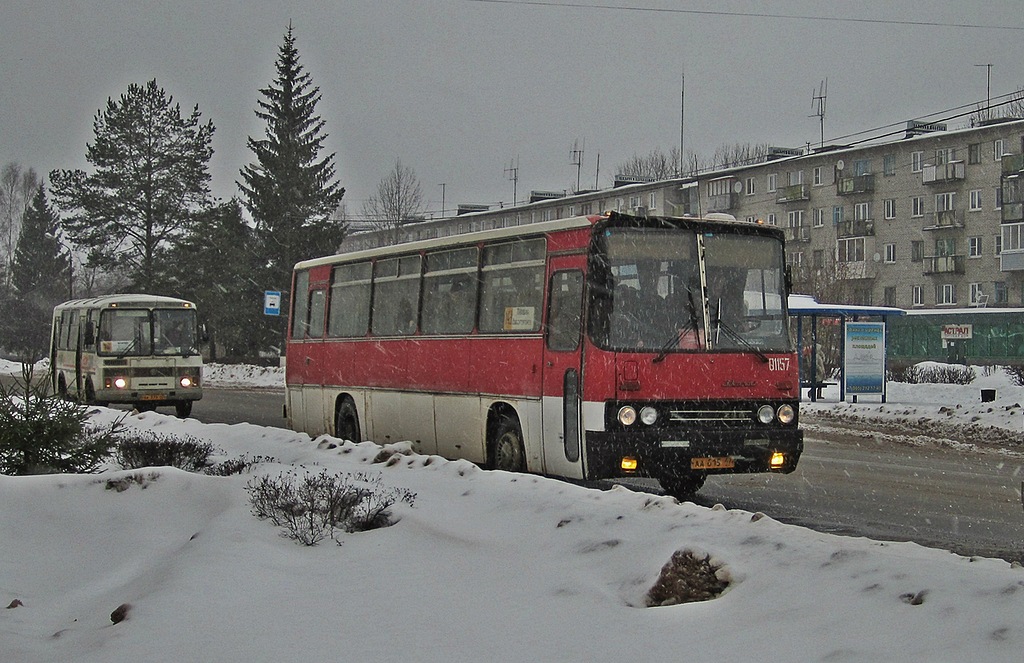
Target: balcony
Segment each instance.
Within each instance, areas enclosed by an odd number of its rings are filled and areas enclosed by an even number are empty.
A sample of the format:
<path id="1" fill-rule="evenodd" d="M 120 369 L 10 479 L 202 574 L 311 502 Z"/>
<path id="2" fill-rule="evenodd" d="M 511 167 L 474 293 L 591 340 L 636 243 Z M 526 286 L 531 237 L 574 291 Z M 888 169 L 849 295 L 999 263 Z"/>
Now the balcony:
<path id="1" fill-rule="evenodd" d="M 716 212 L 732 210 L 738 207 L 738 202 L 739 196 L 733 192 L 723 193 L 724 194 L 710 195 L 708 198 L 708 212 Z"/>
<path id="2" fill-rule="evenodd" d="M 1024 203 L 1018 202 L 1008 203 L 1004 201 L 1001 209 L 1002 217 L 1002 223 L 1018 223 L 1024 220 Z"/>
<path id="3" fill-rule="evenodd" d="M 1019 154 L 1017 155 L 1007 155 L 1002 157 L 1001 164 L 1001 171 L 1003 175 L 1009 175 L 1024 172 L 1024 154 Z"/>
<path id="4" fill-rule="evenodd" d="M 1024 271 L 1024 251 L 1019 250 L 1015 251 L 1003 251 L 1000 255 L 1000 271 L 1004 272 L 1019 271 Z"/>
<path id="5" fill-rule="evenodd" d="M 936 165 L 924 165 L 922 173 L 922 184 L 945 183 L 963 180 L 965 175 L 965 167 L 963 161 L 959 161 Z"/>
<path id="6" fill-rule="evenodd" d="M 872 236 L 876 233 L 873 220 L 867 219 L 856 219 L 842 222 L 837 225 L 837 237 L 842 238 Z"/>
<path id="7" fill-rule="evenodd" d="M 924 274 L 965 274 L 965 256 L 961 255 L 947 255 L 945 256 L 933 256 L 924 258 Z"/>
<path id="8" fill-rule="evenodd" d="M 782 188 L 780 188 L 777 203 L 785 203 L 809 200 L 809 186 L 805 184 L 797 184 Z"/>
<path id="9" fill-rule="evenodd" d="M 851 177 L 842 177 L 838 178 L 836 183 L 837 189 L 837 195 L 845 195 L 874 192 L 874 175 L 870 174 L 864 174 Z"/>
<path id="10" fill-rule="evenodd" d="M 785 233 L 786 241 L 791 242 L 810 242 L 810 227 L 806 225 L 800 225 L 802 226 L 789 227 L 785 228 Z"/>
<path id="11" fill-rule="evenodd" d="M 873 262 L 863 260 L 857 261 L 836 262 L 836 266 L 835 277 L 839 280 L 847 280 L 870 279 L 876 277 L 876 268 Z"/>
<path id="12" fill-rule="evenodd" d="M 958 229 L 966 227 L 962 210 L 941 210 L 927 215 L 923 230 L 928 231 L 948 229 Z"/>

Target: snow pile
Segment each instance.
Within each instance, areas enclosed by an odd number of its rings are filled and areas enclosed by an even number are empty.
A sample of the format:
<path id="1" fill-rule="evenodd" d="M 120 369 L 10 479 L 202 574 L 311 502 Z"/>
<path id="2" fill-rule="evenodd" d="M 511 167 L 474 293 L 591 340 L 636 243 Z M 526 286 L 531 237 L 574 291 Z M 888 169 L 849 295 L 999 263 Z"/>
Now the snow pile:
<path id="1" fill-rule="evenodd" d="M 285 389 L 284 369 L 280 367 L 268 367 L 240 364 L 229 364 L 207 363 L 203 365 L 203 376 L 204 384 L 212 387 L 233 388 L 266 388 Z"/>
<path id="2" fill-rule="evenodd" d="M 18 600 L 24 605 L 0 612 L 1 660 L 99 662 L 153 660 L 267 661 L 526 661 L 720 660 L 725 661 L 887 660 L 1000 662 L 1018 659 L 1024 645 L 1024 569 L 1000 560 L 969 559 L 919 546 L 821 534 L 747 512 L 708 508 L 620 488 L 603 492 L 534 476 L 484 471 L 467 462 L 412 455 L 374 464 L 381 448 L 250 425 L 211 425 L 150 412 L 126 416 L 129 427 L 208 440 L 227 457 L 270 455 L 277 461 L 255 466 L 254 473 L 313 472 L 361 473 L 416 494 L 415 505 L 396 508 L 397 525 L 306 548 L 284 538 L 274 526 L 251 516 L 246 484 L 254 476 L 212 477 L 163 468 L 85 476 L 0 477 L 0 608 Z M 662 568 L 679 550 L 710 559 L 729 586 L 717 599 L 667 607 L 644 608 Z M 95 420 L 108 422 L 125 413 L 97 407 Z M 107 489 L 107 481 L 130 475 L 126 491 Z"/>

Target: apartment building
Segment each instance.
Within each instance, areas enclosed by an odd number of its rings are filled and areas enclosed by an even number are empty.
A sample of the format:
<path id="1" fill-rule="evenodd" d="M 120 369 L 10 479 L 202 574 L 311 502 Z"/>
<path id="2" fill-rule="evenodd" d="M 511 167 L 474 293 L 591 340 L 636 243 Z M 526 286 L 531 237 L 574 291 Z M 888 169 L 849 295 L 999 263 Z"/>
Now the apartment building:
<path id="1" fill-rule="evenodd" d="M 963 130 L 947 131 L 941 126 L 910 123 L 900 139 L 856 147 L 828 147 L 712 175 L 700 184 L 700 212 L 726 212 L 740 218 L 783 226 L 788 236 L 787 257 L 793 269 L 796 291 L 812 292 L 825 280 L 843 281 L 846 303 L 921 308 L 1024 305 L 1024 224 L 1018 175 L 1024 175 L 1024 121 L 1003 121 Z"/>
<path id="2" fill-rule="evenodd" d="M 795 291 L 819 294 L 821 283 L 841 282 L 839 303 L 895 306 L 903 308 L 1024 307 L 1024 120 L 994 120 L 974 128 L 950 130 L 941 125 L 910 122 L 895 139 L 857 146 L 828 146 L 818 149 L 772 150 L 765 162 L 659 182 L 618 182 L 610 189 L 575 193 L 535 192 L 528 204 L 412 224 L 401 229 L 403 242 L 614 210 L 633 214 L 702 215 L 721 211 L 742 220 L 759 221 L 784 227 L 788 236 L 787 257 L 793 270 Z M 344 251 L 369 248 L 394 241 L 394 231 L 351 234 L 341 246 Z"/>

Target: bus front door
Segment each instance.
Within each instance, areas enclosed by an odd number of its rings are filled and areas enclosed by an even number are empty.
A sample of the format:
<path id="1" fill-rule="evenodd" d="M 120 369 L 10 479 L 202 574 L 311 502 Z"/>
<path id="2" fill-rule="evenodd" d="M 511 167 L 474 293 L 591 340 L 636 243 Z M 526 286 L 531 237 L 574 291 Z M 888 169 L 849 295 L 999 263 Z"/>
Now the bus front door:
<path id="1" fill-rule="evenodd" d="M 582 316 L 585 257 L 581 254 L 551 258 L 548 269 L 548 305 L 545 338 L 542 406 L 545 473 L 570 478 L 582 479 L 584 475 L 582 456 L 581 395 Z"/>

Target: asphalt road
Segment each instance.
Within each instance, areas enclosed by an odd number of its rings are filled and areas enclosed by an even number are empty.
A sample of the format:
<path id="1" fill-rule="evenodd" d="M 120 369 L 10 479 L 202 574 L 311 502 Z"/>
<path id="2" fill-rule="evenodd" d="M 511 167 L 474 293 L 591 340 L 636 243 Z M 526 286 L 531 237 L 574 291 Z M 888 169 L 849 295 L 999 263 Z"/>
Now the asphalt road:
<path id="1" fill-rule="evenodd" d="M 907 540 L 968 555 L 1024 560 L 1024 456 L 956 450 L 940 446 L 914 446 L 876 437 L 867 432 L 812 425 L 806 427 L 806 448 L 796 472 L 788 475 L 736 475 L 711 477 L 694 501 L 709 506 L 720 503 L 726 507 L 764 513 L 780 521 L 803 525 L 818 531 L 896 541 Z M 206 388 L 204 398 L 195 404 L 192 416 L 204 422 L 238 423 L 245 421 L 261 425 L 285 427 L 282 415 L 283 395 L 280 391 Z M 620 482 L 635 489 L 661 493 L 655 482 L 631 480 Z"/>

